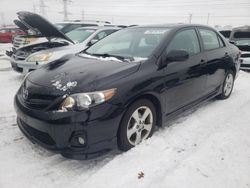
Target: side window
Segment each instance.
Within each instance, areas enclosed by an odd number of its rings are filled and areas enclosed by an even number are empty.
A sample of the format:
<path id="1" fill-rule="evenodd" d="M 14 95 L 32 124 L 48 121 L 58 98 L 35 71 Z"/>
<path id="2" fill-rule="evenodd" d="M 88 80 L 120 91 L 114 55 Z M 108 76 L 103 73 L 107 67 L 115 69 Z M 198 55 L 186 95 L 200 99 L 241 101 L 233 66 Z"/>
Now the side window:
<path id="1" fill-rule="evenodd" d="M 219 42 L 220 47 L 225 47 L 225 43 L 224 42 L 221 38 L 221 37 L 217 35 Z"/>
<path id="2" fill-rule="evenodd" d="M 204 49 L 206 50 L 210 50 L 215 49 L 220 47 L 219 40 L 218 42 L 218 37 L 216 33 L 214 31 L 206 29 L 199 29 L 200 34 L 204 45 Z"/>
<path id="3" fill-rule="evenodd" d="M 200 52 L 200 47 L 198 38 L 195 30 L 193 29 L 189 29 L 178 32 L 173 39 L 170 43 L 167 49 L 168 52 L 172 50 L 183 50 L 187 51 L 190 55 L 196 54 Z"/>

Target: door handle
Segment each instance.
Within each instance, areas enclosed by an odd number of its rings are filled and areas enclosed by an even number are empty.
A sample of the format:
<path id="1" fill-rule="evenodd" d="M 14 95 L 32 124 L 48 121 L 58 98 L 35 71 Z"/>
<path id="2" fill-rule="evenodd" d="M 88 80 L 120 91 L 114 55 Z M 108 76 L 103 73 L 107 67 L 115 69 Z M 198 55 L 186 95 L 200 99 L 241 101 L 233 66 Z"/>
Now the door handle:
<path id="1" fill-rule="evenodd" d="M 225 56 L 229 55 L 228 54 L 228 52 L 225 52 Z"/>

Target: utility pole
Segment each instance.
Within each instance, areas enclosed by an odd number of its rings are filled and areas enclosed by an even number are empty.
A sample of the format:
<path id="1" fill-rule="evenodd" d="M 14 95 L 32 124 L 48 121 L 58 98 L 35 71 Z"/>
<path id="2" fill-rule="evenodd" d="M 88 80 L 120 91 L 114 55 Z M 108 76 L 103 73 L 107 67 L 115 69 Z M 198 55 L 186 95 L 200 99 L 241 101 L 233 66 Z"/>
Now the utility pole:
<path id="1" fill-rule="evenodd" d="M 210 13 L 208 13 L 207 18 L 207 25 L 209 25 Z"/>
<path id="2" fill-rule="evenodd" d="M 192 22 L 192 18 L 193 14 L 189 14 L 189 24 L 193 23 Z"/>
<path id="3" fill-rule="evenodd" d="M 33 2 L 33 12 L 36 13 L 36 6 Z"/>
<path id="4" fill-rule="evenodd" d="M 68 2 L 71 0 L 63 0 L 63 12 L 62 12 L 64 16 L 64 21 L 67 21 L 68 20 L 68 16 L 70 13 L 68 11 Z"/>
<path id="5" fill-rule="evenodd" d="M 46 6 L 44 2 L 44 0 L 40 0 L 39 9 L 40 7 L 40 13 L 42 16 L 46 16 L 45 10 Z"/>
<path id="6" fill-rule="evenodd" d="M 0 19 L 2 23 L 2 26 L 5 26 L 5 18 L 4 13 L 0 13 Z"/>

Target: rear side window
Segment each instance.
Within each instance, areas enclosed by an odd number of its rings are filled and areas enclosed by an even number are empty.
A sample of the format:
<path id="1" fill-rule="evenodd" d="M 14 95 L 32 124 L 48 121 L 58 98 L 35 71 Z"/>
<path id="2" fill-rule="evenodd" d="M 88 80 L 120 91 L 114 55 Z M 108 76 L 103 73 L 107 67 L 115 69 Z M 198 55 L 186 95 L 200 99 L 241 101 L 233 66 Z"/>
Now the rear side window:
<path id="1" fill-rule="evenodd" d="M 210 50 L 220 48 L 220 45 L 218 39 L 217 33 L 214 32 L 214 31 L 206 29 L 199 29 L 200 34 L 203 42 L 204 48 L 206 50 Z"/>
<path id="2" fill-rule="evenodd" d="M 188 52 L 191 55 L 199 53 L 200 51 L 199 41 L 195 30 L 193 29 L 189 29 L 178 32 L 173 39 L 170 43 L 167 49 L 168 53 L 169 52 L 172 50 L 184 50 Z"/>

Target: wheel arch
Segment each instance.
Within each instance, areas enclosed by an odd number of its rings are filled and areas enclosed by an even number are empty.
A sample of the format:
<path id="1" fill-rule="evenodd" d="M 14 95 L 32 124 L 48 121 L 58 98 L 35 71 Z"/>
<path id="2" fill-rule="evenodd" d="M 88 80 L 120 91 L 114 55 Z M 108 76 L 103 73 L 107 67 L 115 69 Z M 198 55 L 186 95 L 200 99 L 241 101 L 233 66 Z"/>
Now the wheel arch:
<path id="1" fill-rule="evenodd" d="M 158 127 L 162 127 L 162 106 L 159 98 L 153 94 L 151 93 L 145 93 L 136 97 L 132 100 L 128 102 L 125 106 L 127 108 L 133 104 L 135 102 L 141 99 L 145 99 L 148 100 L 153 103 L 154 106 L 156 111 L 156 126 Z"/>

